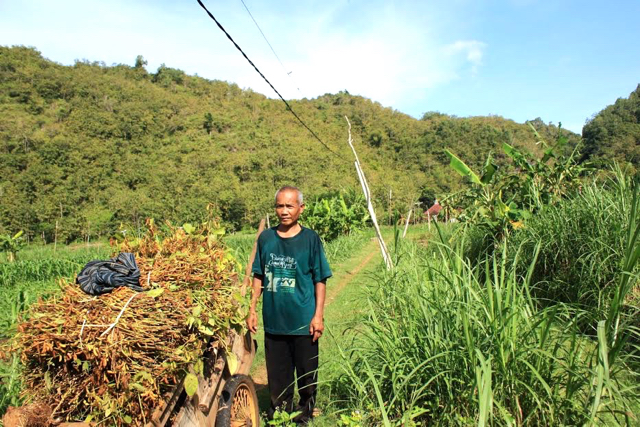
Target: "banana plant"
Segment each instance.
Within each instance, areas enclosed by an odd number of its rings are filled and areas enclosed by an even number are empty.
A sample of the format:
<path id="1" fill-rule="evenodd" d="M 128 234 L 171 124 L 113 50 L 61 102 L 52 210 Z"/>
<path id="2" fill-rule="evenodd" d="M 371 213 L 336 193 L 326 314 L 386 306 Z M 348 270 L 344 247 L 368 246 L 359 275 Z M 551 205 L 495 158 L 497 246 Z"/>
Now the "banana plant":
<path id="1" fill-rule="evenodd" d="M 363 197 L 354 194 L 346 193 L 346 200 L 344 194 L 340 194 L 327 197 L 319 197 L 307 207 L 302 220 L 305 225 L 315 230 L 324 240 L 331 240 L 343 234 L 348 234 L 357 230 L 364 228 L 369 220 L 369 217 Z"/>
<path id="2" fill-rule="evenodd" d="M 553 145 L 548 144 L 537 132 L 533 126 L 529 124 L 533 131 L 537 140 L 537 144 L 542 145 L 545 149 L 541 158 L 535 159 L 523 153 L 506 143 L 503 144 L 503 150 L 513 163 L 516 169 L 521 173 L 517 176 L 511 174 L 508 178 L 513 181 L 511 185 L 519 192 L 523 204 L 531 211 L 541 208 L 545 205 L 554 204 L 571 192 L 577 190 L 580 184 L 580 177 L 592 169 L 587 165 L 578 164 L 577 159 L 579 155 L 578 146 L 574 147 L 571 153 L 567 155 L 561 153 L 569 140 L 561 134 Z"/>
<path id="3" fill-rule="evenodd" d="M 462 194 L 460 198 L 463 205 L 467 206 L 466 220 L 471 222 L 484 225 L 498 232 L 504 231 L 510 225 L 517 228 L 529 214 L 526 210 L 520 209 L 513 197 L 509 197 L 505 202 L 504 197 L 508 189 L 504 187 L 505 182 L 497 178 L 498 167 L 493 161 L 493 157 L 490 153 L 483 167 L 481 176 L 476 173 L 458 157 L 448 150 L 444 150 L 450 159 L 450 166 L 462 176 L 468 177 L 471 181 L 472 187 Z"/>
<path id="4" fill-rule="evenodd" d="M 503 143 L 502 148 L 511 164 L 499 171 L 490 152 L 480 175 L 476 173 L 452 152 L 445 150 L 450 159 L 450 166 L 462 176 L 470 178 L 471 188 L 454 197 L 469 211 L 462 218 L 474 223 L 486 225 L 500 235 L 512 228 L 519 228 L 535 212 L 547 205 L 555 203 L 570 193 L 579 189 L 580 177 L 590 168 L 577 164 L 578 152 L 577 146 L 568 156 L 560 153 L 567 143 L 566 137 L 560 135 L 554 144 L 550 145 L 540 137 L 536 130 L 532 128 L 538 141 L 544 148 L 543 154 L 538 160 L 507 143 Z"/>

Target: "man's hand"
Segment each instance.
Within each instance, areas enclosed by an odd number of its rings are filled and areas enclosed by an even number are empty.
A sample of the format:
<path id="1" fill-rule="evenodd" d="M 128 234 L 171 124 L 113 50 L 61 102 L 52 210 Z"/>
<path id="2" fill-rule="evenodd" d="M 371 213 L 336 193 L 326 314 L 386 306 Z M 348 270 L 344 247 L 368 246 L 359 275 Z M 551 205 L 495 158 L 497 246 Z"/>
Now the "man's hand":
<path id="1" fill-rule="evenodd" d="M 247 326 L 248 328 L 251 333 L 255 333 L 257 332 L 258 320 L 256 311 L 251 310 L 248 315 L 246 320 Z"/>
<path id="2" fill-rule="evenodd" d="M 256 309 L 258 300 L 262 292 L 263 276 L 254 274 L 252 285 L 252 292 L 251 303 L 248 316 L 247 315 L 246 323 L 248 328 L 251 333 L 257 333 L 258 319 Z"/>
<path id="3" fill-rule="evenodd" d="M 310 333 L 313 337 L 312 341 L 315 342 L 322 336 L 324 328 L 324 325 L 322 317 L 318 317 L 314 316 L 311 321 L 310 326 Z"/>

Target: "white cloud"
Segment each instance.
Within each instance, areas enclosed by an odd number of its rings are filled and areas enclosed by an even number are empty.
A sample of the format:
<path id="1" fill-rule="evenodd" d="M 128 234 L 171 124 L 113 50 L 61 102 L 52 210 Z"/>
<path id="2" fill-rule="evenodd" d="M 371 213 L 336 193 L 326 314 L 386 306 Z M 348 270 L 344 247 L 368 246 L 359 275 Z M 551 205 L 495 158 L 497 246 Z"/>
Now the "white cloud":
<path id="1" fill-rule="evenodd" d="M 346 89 L 353 94 L 358 94 L 380 102 L 386 106 L 407 105 L 423 97 L 426 91 L 460 78 L 469 67 L 474 75 L 482 64 L 482 58 L 486 45 L 480 41 L 468 40 L 448 44 L 444 42 L 438 19 L 438 11 L 430 10 L 430 14 L 422 16 L 407 16 L 408 11 L 399 11 L 388 5 L 384 10 L 369 14 L 357 22 L 358 32 L 342 22 L 337 27 L 331 15 L 342 11 L 331 10 L 319 15 L 298 17 L 295 28 L 287 27 L 290 35 L 295 35 L 295 47 L 279 53 L 301 89 L 301 94 L 296 91 L 295 86 L 284 74 L 279 64 L 266 70 L 276 87 L 286 87 L 287 97 L 313 97 Z M 250 86 L 261 92 L 270 94 L 266 84 L 261 84 L 257 75 L 243 73 L 248 80 L 244 80 L 243 86 Z M 267 64 L 274 63 L 275 59 L 263 50 L 256 63 Z"/>
<path id="2" fill-rule="evenodd" d="M 475 40 L 460 40 L 446 46 L 444 50 L 446 53 L 452 56 L 456 56 L 461 54 L 465 56 L 467 62 L 471 64 L 472 74 L 476 74 L 479 68 L 482 64 L 483 55 L 487 45 L 485 43 Z"/>
<path id="3" fill-rule="evenodd" d="M 313 97 L 346 89 L 391 107 L 422 98 L 427 90 L 460 78 L 469 67 L 474 75 L 481 65 L 486 44 L 476 40 L 446 41 L 452 26 L 446 20 L 447 12 L 428 5 L 407 7 L 385 2 L 355 5 L 350 2 L 336 1 L 287 6 L 288 10 L 278 11 L 263 4 L 252 5 L 259 23 L 292 76 L 287 76 L 240 3 L 206 3 L 243 49 L 285 98 Z M 250 66 L 197 4 L 114 0 L 107 4 L 94 0 L 69 0 L 62 2 L 33 1 L 22 6 L 5 4 L 0 23 L 0 44 L 33 44 L 52 60 L 70 64 L 76 59 L 102 60 L 106 63 L 132 63 L 140 53 L 149 61 L 148 69 L 153 72 L 161 63 L 209 78 L 230 81 L 273 97 L 273 91 Z"/>

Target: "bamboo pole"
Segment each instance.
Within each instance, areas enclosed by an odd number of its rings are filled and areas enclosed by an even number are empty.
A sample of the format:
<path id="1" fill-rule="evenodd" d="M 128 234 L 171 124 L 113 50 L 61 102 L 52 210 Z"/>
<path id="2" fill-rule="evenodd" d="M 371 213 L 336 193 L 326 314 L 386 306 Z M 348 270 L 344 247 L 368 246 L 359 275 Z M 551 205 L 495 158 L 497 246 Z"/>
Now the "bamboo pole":
<path id="1" fill-rule="evenodd" d="M 58 228 L 58 220 L 56 220 L 55 225 L 54 243 L 54 253 L 56 252 L 57 246 Z"/>
<path id="2" fill-rule="evenodd" d="M 348 143 L 355 157 L 355 167 L 367 204 L 368 210 L 372 220 L 382 255 L 388 270 L 393 267 L 390 254 L 384 241 L 378 224 L 376 214 L 371 199 L 371 194 L 364 173 L 362 169 L 355 149 L 352 142 L 351 129 L 351 125 L 347 116 L 344 116 L 348 124 Z"/>
<path id="3" fill-rule="evenodd" d="M 392 224 L 392 211 L 391 206 L 392 194 L 392 190 L 390 187 L 389 191 L 388 208 L 388 225 L 391 226 Z"/>
<path id="4" fill-rule="evenodd" d="M 251 286 L 251 272 L 252 266 L 257 250 L 257 246 L 258 238 L 262 232 L 265 228 L 265 219 L 262 219 L 260 222 L 250 257 L 247 265 L 245 271 L 245 275 L 241 289 L 241 295 L 245 296 L 248 288 Z"/>
<path id="5" fill-rule="evenodd" d="M 413 211 L 413 206 L 408 212 L 406 221 L 402 238 L 405 238 L 408 228 L 410 221 L 411 215 Z"/>

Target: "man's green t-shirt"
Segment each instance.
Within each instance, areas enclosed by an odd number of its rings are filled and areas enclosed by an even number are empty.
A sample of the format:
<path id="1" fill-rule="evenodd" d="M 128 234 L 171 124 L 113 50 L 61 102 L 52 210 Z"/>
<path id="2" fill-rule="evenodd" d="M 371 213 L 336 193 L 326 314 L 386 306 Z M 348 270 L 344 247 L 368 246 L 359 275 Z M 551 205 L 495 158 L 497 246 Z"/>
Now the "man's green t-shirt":
<path id="1" fill-rule="evenodd" d="M 257 252 L 252 268 L 252 273 L 263 276 L 263 322 L 266 333 L 282 335 L 308 335 L 310 322 L 315 312 L 315 284 L 324 281 L 332 275 L 330 268 L 326 259 L 320 238 L 313 230 L 303 227 L 297 235 L 287 238 L 279 236 L 275 226 L 262 232 L 258 239 Z"/>

